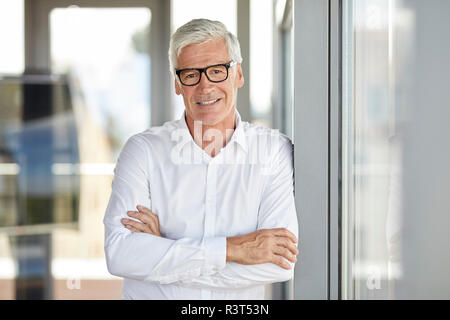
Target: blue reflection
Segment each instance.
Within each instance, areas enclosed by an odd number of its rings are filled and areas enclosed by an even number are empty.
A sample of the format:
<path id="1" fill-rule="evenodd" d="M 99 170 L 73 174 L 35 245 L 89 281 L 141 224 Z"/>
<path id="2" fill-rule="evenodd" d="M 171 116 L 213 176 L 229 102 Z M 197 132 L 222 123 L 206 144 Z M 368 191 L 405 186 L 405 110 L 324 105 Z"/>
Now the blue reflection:
<path id="1" fill-rule="evenodd" d="M 16 193 L 16 215 L 14 219 L 0 215 L 0 226 L 28 225 L 71 222 L 75 222 L 78 216 L 79 176 L 74 171 L 61 175 L 55 175 L 54 165 L 58 163 L 67 164 L 71 167 L 75 167 L 79 162 L 78 136 L 75 116 L 73 112 L 69 88 L 65 78 L 59 78 L 42 76 L 25 76 L 14 79 L 0 80 L 0 90 L 21 95 L 22 99 L 17 105 L 11 106 L 10 101 L 0 98 L 0 105 L 5 106 L 11 110 L 15 109 L 14 115 L 20 115 L 21 119 L 13 118 L 0 129 L 0 144 L 3 158 L 18 165 L 19 171 L 15 178 L 14 186 L 10 185 L 2 189 L 8 189 L 10 194 Z M 54 212 L 54 200 L 59 196 L 71 199 L 71 207 L 65 209 L 72 214 L 65 213 L 62 218 Z"/>

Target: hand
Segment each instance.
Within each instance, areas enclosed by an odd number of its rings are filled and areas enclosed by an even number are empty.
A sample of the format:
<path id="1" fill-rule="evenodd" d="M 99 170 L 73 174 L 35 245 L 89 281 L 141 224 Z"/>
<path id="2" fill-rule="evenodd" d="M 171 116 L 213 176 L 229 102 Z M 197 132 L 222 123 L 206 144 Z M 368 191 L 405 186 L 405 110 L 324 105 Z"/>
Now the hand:
<path id="1" fill-rule="evenodd" d="M 227 261 L 233 261 L 240 264 L 249 265 L 265 263 L 273 263 L 285 269 L 291 269 L 291 265 L 282 258 L 285 258 L 293 263 L 297 261 L 296 257 L 298 250 L 296 246 L 297 240 L 294 234 L 283 228 L 274 229 L 258 230 L 249 234 L 227 238 Z"/>
<path id="2" fill-rule="evenodd" d="M 159 221 L 157 216 L 153 212 L 146 208 L 139 205 L 136 207 L 139 211 L 128 211 L 127 214 L 131 217 L 139 220 L 143 222 L 138 222 L 133 220 L 124 218 L 121 221 L 125 226 L 127 228 L 131 231 L 136 232 L 142 232 L 151 234 L 157 236 L 161 236 L 159 228 Z"/>

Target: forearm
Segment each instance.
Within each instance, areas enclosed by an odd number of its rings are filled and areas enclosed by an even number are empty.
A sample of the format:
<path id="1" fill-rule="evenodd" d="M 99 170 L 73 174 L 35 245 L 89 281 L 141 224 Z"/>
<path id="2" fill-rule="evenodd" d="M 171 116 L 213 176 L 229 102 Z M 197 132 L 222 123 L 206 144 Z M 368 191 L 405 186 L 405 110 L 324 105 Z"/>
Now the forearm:
<path id="1" fill-rule="evenodd" d="M 177 240 L 172 240 L 154 236 L 146 233 L 117 232 L 110 236 L 105 246 L 106 259 L 109 272 L 117 276 L 139 280 L 155 282 L 162 284 L 168 283 L 172 283 L 186 279 L 211 275 L 225 266 L 225 251 L 221 252 L 220 248 L 225 246 L 225 238 L 193 239 L 185 238 Z"/>
<path id="2" fill-rule="evenodd" d="M 292 278 L 294 265 L 296 260 L 295 256 L 298 252 L 295 244 L 295 237 L 286 229 L 278 228 L 280 229 L 263 230 L 259 230 L 246 235 L 227 238 L 227 251 L 226 255 L 227 263 L 225 268 L 219 270 L 211 276 L 193 278 L 182 282 L 193 287 L 231 289 L 250 287 L 265 284 L 285 281 Z"/>
<path id="3" fill-rule="evenodd" d="M 272 263 L 265 263 L 250 265 L 245 265 L 230 261 L 237 257 L 233 238 L 188 239 L 172 240 L 145 233 L 128 232 L 124 227 L 124 231 L 108 234 L 105 248 L 108 270 L 116 276 L 144 281 L 156 282 L 160 284 L 179 283 L 194 287 L 230 289 L 241 288 L 270 283 L 285 281 L 292 277 L 292 269 L 284 269 Z M 225 260 L 227 256 L 229 261 L 225 265 Z M 293 268 L 293 263 L 289 263 L 290 267 Z M 227 247 L 228 254 L 224 252 Z"/>
<path id="4" fill-rule="evenodd" d="M 137 212 L 127 212 L 128 216 L 141 221 L 122 218 L 116 214 L 109 215 L 117 217 L 111 220 L 105 219 L 106 240 L 105 251 L 107 255 L 108 267 L 111 273 L 122 277 L 155 282 L 162 284 L 179 282 L 191 286 L 227 289 L 228 288 L 240 288 L 288 280 L 292 277 L 293 264 L 296 260 L 295 256 L 298 252 L 296 246 L 296 235 L 284 228 L 258 230 L 249 234 L 226 238 L 192 239 L 182 239 L 175 241 L 160 236 L 157 216 L 147 209 Z M 153 218 L 155 223 L 153 229 L 148 227 Z M 125 227 L 132 225 L 136 232 L 132 232 Z M 294 226 L 290 226 L 291 231 L 297 232 Z M 113 205 L 108 211 L 115 211 Z M 151 254 L 142 254 L 149 251 L 151 247 Z M 121 221 L 121 226 L 117 225 L 117 221 Z"/>
<path id="5" fill-rule="evenodd" d="M 231 290 L 243 288 L 248 288 L 260 285 L 286 281 L 292 278 L 294 270 L 294 263 L 289 263 L 292 265 L 292 269 L 288 270 L 282 268 L 271 263 L 267 263 L 254 265 L 244 265 L 232 262 L 227 262 L 225 267 L 217 272 L 209 276 L 205 276 L 195 277 L 185 281 L 182 281 L 183 284 L 191 287 L 217 289 L 225 290 L 229 289 Z"/>
<path id="6" fill-rule="evenodd" d="M 241 235 L 227 238 L 227 262 L 234 262 L 245 265 L 251 265 L 265 263 L 272 263 L 284 269 L 291 270 L 291 265 L 287 263 L 286 259 L 292 262 L 296 262 L 296 256 L 298 252 L 296 244 L 297 240 L 296 236 L 286 228 L 275 228 L 271 229 L 262 229 L 245 235 Z"/>

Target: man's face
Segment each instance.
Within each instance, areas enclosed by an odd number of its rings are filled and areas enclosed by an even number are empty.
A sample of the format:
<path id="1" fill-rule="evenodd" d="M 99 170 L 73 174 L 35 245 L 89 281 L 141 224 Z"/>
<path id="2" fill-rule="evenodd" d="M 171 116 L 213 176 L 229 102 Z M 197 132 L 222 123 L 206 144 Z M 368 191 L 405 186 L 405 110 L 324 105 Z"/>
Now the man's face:
<path id="1" fill-rule="evenodd" d="M 186 110 L 186 116 L 194 121 L 202 121 L 202 125 L 216 126 L 225 121 L 230 116 L 234 115 L 233 111 L 235 107 L 237 89 L 243 86 L 244 81 L 240 63 L 229 69 L 228 79 L 219 83 L 210 82 L 203 72 L 200 81 L 196 86 L 184 86 L 175 78 L 175 89 L 177 95 L 182 94 Z M 193 68 L 203 68 L 208 66 L 230 62 L 226 41 L 221 39 L 199 44 L 195 44 L 189 45 L 183 48 L 178 58 L 178 69 Z M 217 101 L 211 104 L 204 104 L 215 101 Z"/>

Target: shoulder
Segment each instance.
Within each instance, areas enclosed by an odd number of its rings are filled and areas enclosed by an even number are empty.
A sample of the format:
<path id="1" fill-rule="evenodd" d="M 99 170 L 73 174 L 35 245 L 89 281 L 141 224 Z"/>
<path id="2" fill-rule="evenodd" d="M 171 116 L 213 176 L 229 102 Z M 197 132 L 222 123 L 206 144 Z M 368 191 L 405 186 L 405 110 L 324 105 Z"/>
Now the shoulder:
<path id="1" fill-rule="evenodd" d="M 272 158 L 277 155 L 281 153 L 288 154 L 292 153 L 293 149 L 293 145 L 291 139 L 286 135 L 281 132 L 277 129 L 268 128 L 260 125 L 252 124 L 247 122 L 243 122 L 243 128 L 246 135 L 247 140 L 250 150 L 265 153 Z"/>
<path id="2" fill-rule="evenodd" d="M 170 145 L 172 132 L 176 131 L 177 125 L 179 120 L 175 120 L 166 122 L 162 125 L 149 128 L 144 131 L 135 134 L 130 137 L 127 141 L 124 147 L 131 146 L 135 146 L 143 150 L 150 151 L 154 149 L 162 149 L 166 148 Z"/>

